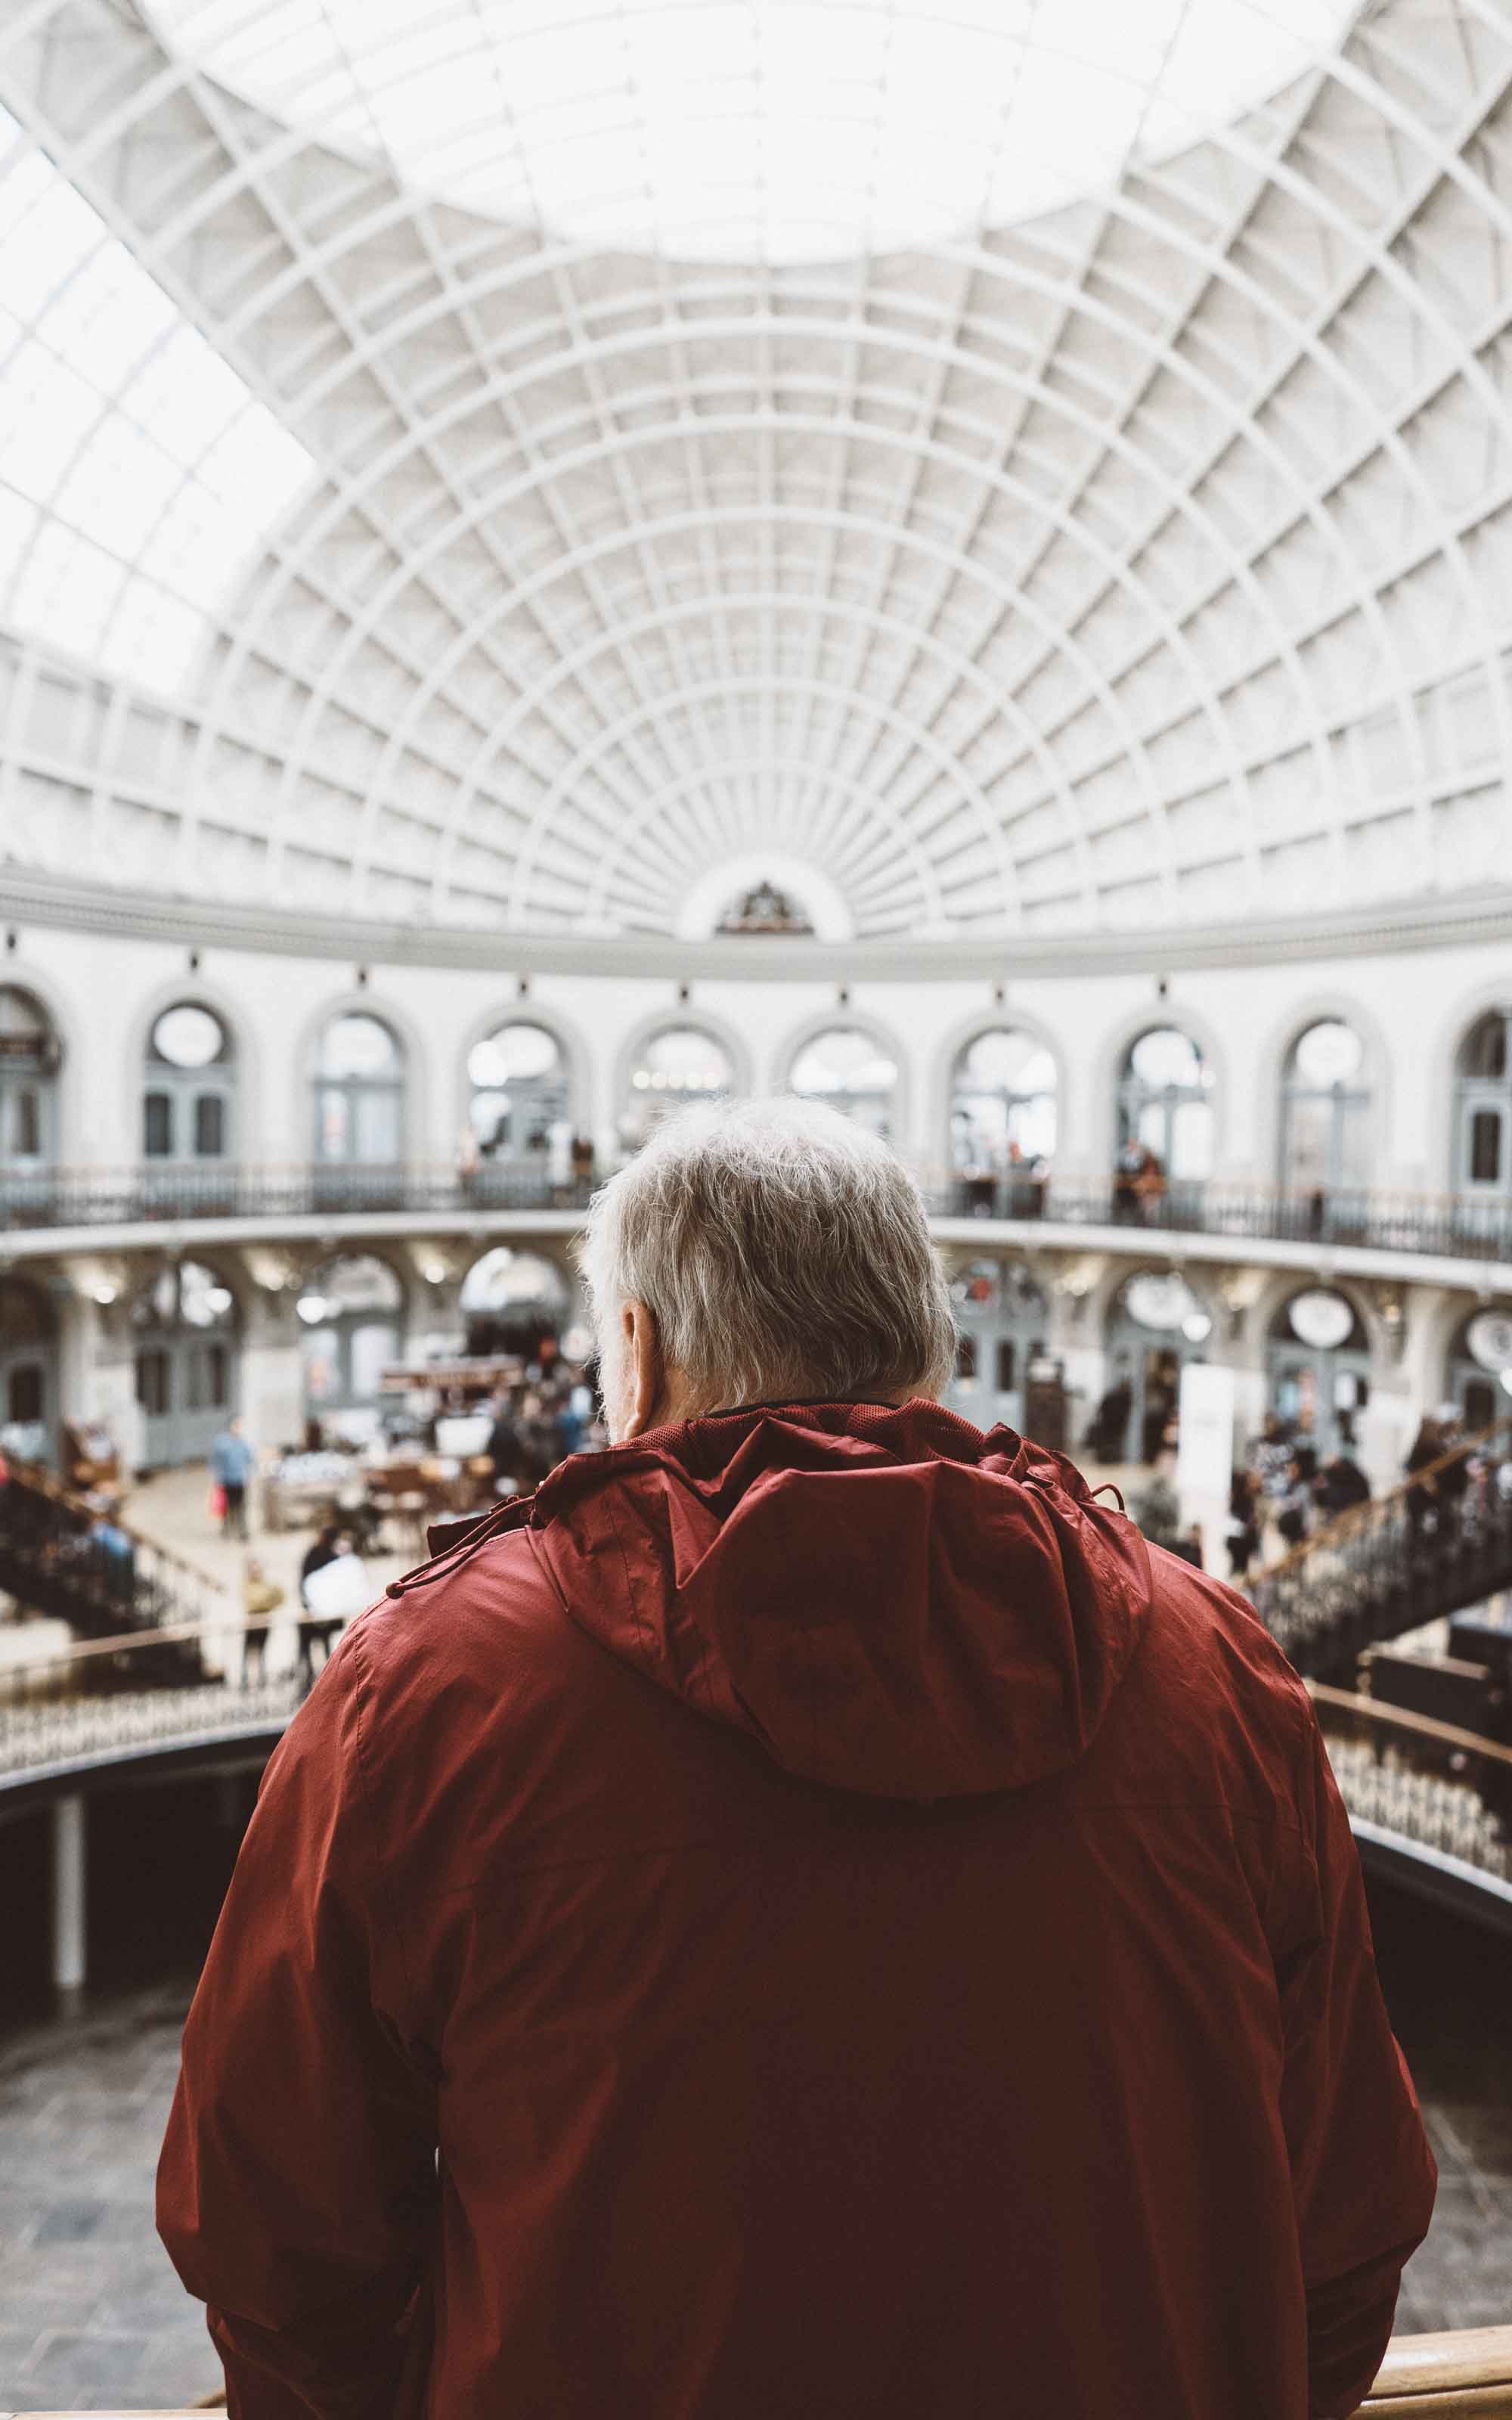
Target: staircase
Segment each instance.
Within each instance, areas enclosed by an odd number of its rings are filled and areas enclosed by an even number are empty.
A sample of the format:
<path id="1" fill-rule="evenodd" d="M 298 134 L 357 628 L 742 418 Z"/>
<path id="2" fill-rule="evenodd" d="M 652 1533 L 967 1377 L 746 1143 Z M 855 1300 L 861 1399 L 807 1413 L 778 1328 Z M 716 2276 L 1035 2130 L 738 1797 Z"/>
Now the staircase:
<path id="1" fill-rule="evenodd" d="M 1509 1417 L 1465 1441 L 1396 1489 L 1338 1517 L 1254 1580 L 1249 1592 L 1260 1617 L 1299 1671 L 1312 1679 L 1350 1688 L 1361 1651 L 1482 1600 L 1512 1584 L 1512 1420 Z"/>
<path id="2" fill-rule="evenodd" d="M 62 1619 L 80 1639 L 114 1639 L 163 1628 L 204 1625 L 212 1596 L 224 1593 L 222 1584 L 116 1518 L 106 1526 L 93 1507 L 35 1466 L 6 1464 L 0 1484 L 0 1588 L 30 1612 Z M 183 1641 L 150 1658 L 155 1679 L 177 1685 L 202 1676 L 198 1645 Z"/>

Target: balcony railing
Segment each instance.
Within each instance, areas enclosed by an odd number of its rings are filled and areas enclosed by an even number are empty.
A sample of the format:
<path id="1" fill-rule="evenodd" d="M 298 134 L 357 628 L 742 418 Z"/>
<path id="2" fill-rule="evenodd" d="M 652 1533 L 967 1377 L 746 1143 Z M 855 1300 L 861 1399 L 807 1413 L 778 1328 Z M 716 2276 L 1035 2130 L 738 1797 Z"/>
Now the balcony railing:
<path id="1" fill-rule="evenodd" d="M 933 1216 L 1010 1219 L 1076 1226 L 1126 1228 L 1134 1234 L 1195 1233 L 1316 1247 L 1409 1252 L 1493 1261 L 1512 1259 L 1512 1196 L 1425 1194 L 1398 1191 L 1300 1189 L 1226 1184 L 1171 1184 L 1163 1193 L 1142 1196 L 1121 1190 L 1116 1183 L 956 1176 L 932 1179 L 925 1190 Z"/>
<path id="2" fill-rule="evenodd" d="M 0 1783 L 26 1781 L 259 1731 L 279 1731 L 295 1713 L 310 1683 L 313 1657 L 302 1642 L 332 1630 L 327 1620 L 282 1613 L 243 1621 L 239 1617 L 96 1639 L 0 1672 Z M 1331 1761 L 1350 1816 L 1390 1833 L 1405 1846 L 1447 1855 L 1497 1887 L 1512 1885 L 1512 1748 L 1344 1690 L 1310 1683 Z"/>
<path id="3" fill-rule="evenodd" d="M 1394 2337 L 1372 2390 L 1360 2410 L 1365 2420 L 1512 2420 L 1512 2326 Z M 194 2420 L 191 2409 L 152 2413 L 92 2412 L 87 2420 Z M 33 2414 L 33 2420 L 86 2420 L 84 2413 Z M 0 2420 L 19 2420 L 15 2413 L 0 2412 Z"/>
<path id="4" fill-rule="evenodd" d="M 583 1180 L 556 1184 L 544 1170 L 482 1167 L 467 1175 L 452 1168 L 370 1164 L 259 1167 L 204 1161 L 193 1165 L 148 1164 L 119 1170 L 48 1170 L 24 1172 L 0 1171 L 0 1230 L 45 1230 L 207 1219 L 285 1219 L 316 1215 L 433 1214 L 464 1216 L 472 1210 L 528 1211 L 584 1207 L 594 1187 Z"/>
<path id="5" fill-rule="evenodd" d="M 593 1192 L 593 1180 L 554 1182 L 546 1169 L 485 1163 L 469 1174 L 448 1166 L 352 1165 L 255 1167 L 227 1163 L 147 1164 L 120 1170 L 0 1170 L 0 1231 L 39 1231 L 220 1218 L 240 1220 L 393 1214 L 467 1218 L 471 1213 L 581 1210 Z M 1108 1182 L 965 1177 L 934 1171 L 921 1178 L 932 1216 L 1128 1230 L 1131 1236 L 1190 1233 L 1327 1249 L 1353 1249 L 1512 1263 L 1512 1196 L 1288 1190 L 1265 1187 L 1176 1184 L 1158 1196 L 1134 1197 Z"/>

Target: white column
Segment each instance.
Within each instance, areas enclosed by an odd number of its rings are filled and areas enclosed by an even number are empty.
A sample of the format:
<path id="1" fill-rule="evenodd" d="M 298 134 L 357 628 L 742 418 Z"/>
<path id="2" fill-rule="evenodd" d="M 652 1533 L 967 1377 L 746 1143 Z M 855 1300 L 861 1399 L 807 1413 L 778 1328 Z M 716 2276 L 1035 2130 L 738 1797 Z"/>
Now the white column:
<path id="1" fill-rule="evenodd" d="M 61 2000 L 68 2005 L 78 2001 L 86 1978 L 86 1900 L 85 1806 L 82 1793 L 69 1793 L 54 1802 L 53 1811 L 54 1982 Z"/>

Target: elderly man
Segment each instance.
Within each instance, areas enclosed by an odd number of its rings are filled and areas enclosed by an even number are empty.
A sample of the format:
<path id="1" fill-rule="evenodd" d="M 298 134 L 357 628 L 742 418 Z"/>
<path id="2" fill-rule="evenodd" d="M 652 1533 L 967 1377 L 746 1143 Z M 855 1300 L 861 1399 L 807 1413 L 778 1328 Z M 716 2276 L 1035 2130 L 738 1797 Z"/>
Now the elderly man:
<path id="1" fill-rule="evenodd" d="M 159 2186 L 161 2230 L 225 2359 L 232 2410 L 249 2420 L 426 2413 L 452 2420 L 953 2420 L 1054 2412 L 1058 2420 L 1301 2420 L 1352 2409 L 1387 2342 L 1401 2265 L 1428 2225 L 1434 2168 L 1377 1986 L 1357 1860 L 1305 1693 L 1246 1606 L 1092 1501 L 1073 1467 L 1001 1429 L 985 1437 L 935 1404 L 954 1350 L 948 1303 L 916 1187 L 883 1144 L 827 1110 L 789 1101 L 686 1115 L 595 1198 L 585 1245 L 613 1450 L 568 1461 L 356 1622 L 272 1760 L 190 2020 Z"/>

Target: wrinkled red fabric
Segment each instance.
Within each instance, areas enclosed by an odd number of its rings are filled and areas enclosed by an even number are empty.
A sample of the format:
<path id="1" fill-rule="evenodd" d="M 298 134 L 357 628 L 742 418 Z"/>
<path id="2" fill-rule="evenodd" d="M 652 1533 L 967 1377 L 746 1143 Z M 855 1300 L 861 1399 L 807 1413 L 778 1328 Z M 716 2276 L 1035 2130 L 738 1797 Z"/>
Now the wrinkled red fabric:
<path id="1" fill-rule="evenodd" d="M 1434 2166 L 1377 1985 L 1357 1859 L 1304 1690 L 1242 1600 L 1146 1543 L 1057 1456 L 922 1404 L 741 1409 L 566 1463 L 530 1498 L 396 1588 L 353 1627 L 271 1761 L 185 2033 L 183 2069 L 160 2169 L 159 2227 L 187 2286 L 205 2300 L 242 2420 L 429 2413 L 437 2420 L 964 2420 L 1053 2411 L 1059 2420 L 1316 2420 L 1352 2410 L 1387 2343 L 1401 2265 L 1428 2226 Z"/>

